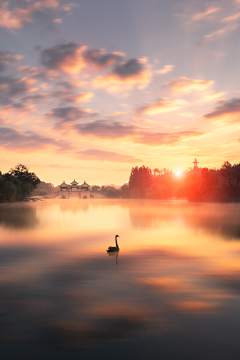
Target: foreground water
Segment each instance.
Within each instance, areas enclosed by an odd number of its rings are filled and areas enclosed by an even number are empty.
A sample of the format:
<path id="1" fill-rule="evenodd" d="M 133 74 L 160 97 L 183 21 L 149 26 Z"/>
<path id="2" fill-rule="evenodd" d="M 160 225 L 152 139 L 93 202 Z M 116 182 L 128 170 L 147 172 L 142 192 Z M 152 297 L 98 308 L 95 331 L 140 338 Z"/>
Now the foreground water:
<path id="1" fill-rule="evenodd" d="M 31 203 L 0 204 L 0 354 L 1 360 L 10 359 L 126 359 L 210 359 L 240 359 L 240 345 L 239 341 L 240 321 L 240 204 L 190 204 L 186 202 L 170 202 L 135 200 L 62 200 L 48 200 Z M 114 245 L 114 237 L 117 233 L 119 237 L 120 253 L 109 256 L 106 252 L 107 246 Z"/>

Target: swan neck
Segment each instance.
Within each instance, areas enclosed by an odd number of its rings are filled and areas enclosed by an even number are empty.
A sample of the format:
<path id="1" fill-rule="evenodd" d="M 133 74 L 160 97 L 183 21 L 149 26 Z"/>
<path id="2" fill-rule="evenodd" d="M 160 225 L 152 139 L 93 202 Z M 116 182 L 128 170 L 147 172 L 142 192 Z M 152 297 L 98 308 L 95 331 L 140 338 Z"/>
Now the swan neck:
<path id="1" fill-rule="evenodd" d="M 119 247 L 117 241 L 117 236 L 115 236 L 116 247 L 118 250 Z"/>

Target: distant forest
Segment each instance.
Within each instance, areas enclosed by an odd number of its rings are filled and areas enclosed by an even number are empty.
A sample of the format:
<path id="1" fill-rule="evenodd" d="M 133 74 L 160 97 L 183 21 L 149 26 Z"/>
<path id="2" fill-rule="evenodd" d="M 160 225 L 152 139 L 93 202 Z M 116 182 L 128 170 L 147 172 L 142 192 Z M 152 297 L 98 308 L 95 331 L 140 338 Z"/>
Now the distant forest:
<path id="1" fill-rule="evenodd" d="M 160 170 L 156 168 L 152 170 L 148 167 L 144 166 L 132 168 L 129 179 L 129 183 L 124 184 L 119 188 L 112 186 L 100 186 L 96 185 L 92 186 L 92 191 L 100 193 L 107 198 L 155 199 L 169 199 L 173 198 L 184 199 L 191 201 L 236 202 L 240 202 L 240 164 L 231 165 L 227 160 L 219 169 L 195 168 L 184 172 L 180 175 L 172 172 L 165 168 Z M 5 174 L 0 174 L 0 202 L 20 201 L 30 195 L 35 195 L 42 196 L 58 192 L 59 188 L 49 183 L 41 182 L 39 178 L 25 166 L 20 164 Z"/>

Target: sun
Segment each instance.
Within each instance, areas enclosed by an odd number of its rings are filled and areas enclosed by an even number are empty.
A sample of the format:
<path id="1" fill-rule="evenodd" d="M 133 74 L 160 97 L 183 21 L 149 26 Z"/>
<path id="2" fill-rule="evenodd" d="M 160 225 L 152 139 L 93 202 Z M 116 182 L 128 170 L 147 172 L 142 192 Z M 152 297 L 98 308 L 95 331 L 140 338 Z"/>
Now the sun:
<path id="1" fill-rule="evenodd" d="M 175 173 L 176 176 L 180 177 L 182 174 L 183 173 L 179 170 L 176 170 Z"/>

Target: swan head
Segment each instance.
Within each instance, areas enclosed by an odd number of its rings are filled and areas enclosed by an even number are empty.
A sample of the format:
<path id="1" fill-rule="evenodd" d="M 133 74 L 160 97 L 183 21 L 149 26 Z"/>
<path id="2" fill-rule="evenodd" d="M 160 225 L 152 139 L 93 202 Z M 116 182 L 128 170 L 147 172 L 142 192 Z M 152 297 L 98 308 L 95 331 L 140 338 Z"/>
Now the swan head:
<path id="1" fill-rule="evenodd" d="M 117 237 L 119 237 L 119 235 L 114 236 Z"/>

